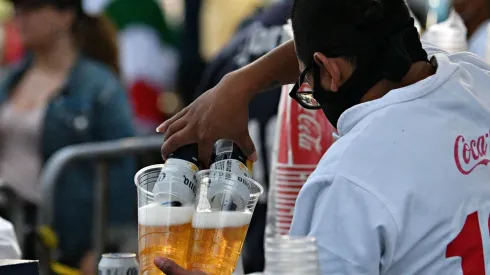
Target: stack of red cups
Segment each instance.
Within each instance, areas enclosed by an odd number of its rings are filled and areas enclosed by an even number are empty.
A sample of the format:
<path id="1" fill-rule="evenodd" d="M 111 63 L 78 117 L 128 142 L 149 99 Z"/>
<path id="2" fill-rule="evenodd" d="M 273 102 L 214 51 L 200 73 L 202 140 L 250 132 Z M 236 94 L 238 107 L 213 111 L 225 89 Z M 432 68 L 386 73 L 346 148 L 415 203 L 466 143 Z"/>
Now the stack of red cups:
<path id="1" fill-rule="evenodd" d="M 276 215 L 275 222 L 275 229 L 277 234 L 284 235 L 288 234 L 293 218 L 295 203 L 302 187 L 310 175 L 315 169 L 318 163 L 324 154 L 334 141 L 332 135 L 336 129 L 330 124 L 321 110 L 308 110 L 302 107 L 287 95 L 293 86 L 284 86 L 279 109 L 278 131 L 279 137 L 276 139 L 277 157 L 273 165 L 274 169 L 272 178 L 275 189 L 273 201 Z M 300 88 L 306 90 L 311 88 L 306 84 Z"/>

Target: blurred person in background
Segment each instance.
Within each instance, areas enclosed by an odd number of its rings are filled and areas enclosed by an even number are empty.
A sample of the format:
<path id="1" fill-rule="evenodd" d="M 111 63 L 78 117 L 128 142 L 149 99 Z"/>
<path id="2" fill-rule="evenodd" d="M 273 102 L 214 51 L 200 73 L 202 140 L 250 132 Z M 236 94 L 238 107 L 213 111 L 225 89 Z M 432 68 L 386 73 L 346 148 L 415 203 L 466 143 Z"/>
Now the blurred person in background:
<path id="1" fill-rule="evenodd" d="M 200 80 L 207 64 L 216 58 L 216 57 L 232 38 L 243 20 L 253 15 L 259 8 L 263 7 L 266 1 L 258 0 L 231 0 L 227 1 L 217 0 L 185 0 L 185 10 L 184 21 L 180 44 L 180 52 L 181 62 L 179 70 L 178 83 L 178 89 L 183 98 L 185 106 L 192 102 Z"/>
<path id="2" fill-rule="evenodd" d="M 490 57 L 488 51 L 490 40 L 489 30 L 490 16 L 490 1 L 486 0 L 453 0 L 453 6 L 463 20 L 467 28 L 468 46 L 468 51 L 473 53 L 488 61 Z"/>
<path id="3" fill-rule="evenodd" d="M 117 77 L 119 71 L 116 41 L 114 28 L 106 18 L 88 16 L 82 8 L 81 0 L 12 0 L 15 7 L 15 21 L 29 54 L 19 63 L 11 67 L 0 87 L 0 177 L 21 197 L 25 199 L 27 215 L 35 222 L 36 205 L 42 203 L 39 180 L 42 167 L 54 153 L 66 146 L 88 142 L 106 141 L 132 136 L 131 114 L 127 95 Z M 94 274 L 95 260 L 91 254 L 92 211 L 95 177 L 95 163 L 90 161 L 79 161 L 66 166 L 57 184 L 54 201 L 54 230 L 58 234 L 60 263 L 76 268 L 81 267 L 85 274 Z M 131 180 L 135 171 L 133 160 L 129 158 L 110 159 L 108 176 L 110 189 L 109 221 L 112 226 L 135 224 L 135 191 Z M 27 259 L 34 256 L 32 251 L 25 251 Z"/>
<path id="4" fill-rule="evenodd" d="M 207 61 L 213 59 L 232 37 L 238 26 L 242 20 L 252 15 L 256 10 L 264 5 L 264 0 L 229 0 L 225 1 L 219 0 L 203 0 L 202 5 L 200 18 L 201 38 L 200 48 L 201 56 Z"/>
<path id="5" fill-rule="evenodd" d="M 199 21 L 202 5 L 202 0 L 185 0 L 184 19 L 180 41 L 180 59 L 179 72 L 177 82 L 177 88 L 184 101 L 184 105 L 188 105 L 193 101 L 195 92 L 205 68 L 206 64 L 200 53 L 200 20 Z"/>
<path id="6" fill-rule="evenodd" d="M 96 14 L 104 14 L 115 25 L 117 32 L 117 41 L 119 48 L 119 59 L 122 82 L 129 92 L 129 96 L 134 112 L 134 126 L 138 135 L 154 134 L 154 129 L 165 116 L 162 106 L 165 102 L 165 95 L 174 92 L 179 62 L 178 47 L 178 33 L 169 22 L 170 21 L 165 12 L 163 2 L 156 0 L 85 0 L 83 4 L 87 13 Z"/>
<path id="7" fill-rule="evenodd" d="M 196 97 L 217 85 L 224 76 L 251 63 L 264 55 L 290 38 L 285 32 L 283 25 L 287 23 L 292 5 L 293 0 L 282 0 L 260 11 L 249 18 L 246 18 L 233 38 L 207 67 L 201 80 Z M 249 128 L 250 134 L 259 154 L 259 161 L 254 164 L 253 178 L 262 184 L 267 191 L 269 184 L 270 163 L 275 132 L 278 107 L 281 94 L 281 88 L 277 87 L 266 93 L 262 93 L 251 101 L 249 107 Z M 264 270 L 264 237 L 266 221 L 267 203 L 267 192 L 264 192 L 256 207 L 247 235 L 242 253 L 244 270 L 246 274 Z"/>
<path id="8" fill-rule="evenodd" d="M 170 25 L 160 3 L 154 0 L 116 0 L 111 2 L 104 8 L 104 12 L 117 28 L 120 53 L 121 77 L 130 94 L 131 102 L 134 110 L 135 126 L 139 135 L 155 134 L 155 128 L 164 118 L 164 110 L 160 107 L 165 104 L 165 95 L 174 92 L 178 66 L 179 62 L 178 58 L 177 33 Z"/>
<path id="9" fill-rule="evenodd" d="M 158 0 L 120 0 L 98 2 L 100 6 L 97 11 L 106 15 L 117 29 L 117 34 L 119 49 L 119 57 L 121 72 L 121 78 L 124 85 L 128 90 L 130 100 L 133 110 L 133 123 L 137 135 L 142 136 L 155 134 L 155 127 L 165 118 L 184 108 L 181 95 L 176 92 L 175 87 L 177 77 L 179 61 L 178 42 L 178 32 L 171 23 L 172 17 L 167 15 L 166 7 Z M 138 166 L 142 167 L 160 162 L 161 158 L 157 152 L 149 152 L 138 157 Z M 88 3 L 98 1 L 92 0 Z"/>

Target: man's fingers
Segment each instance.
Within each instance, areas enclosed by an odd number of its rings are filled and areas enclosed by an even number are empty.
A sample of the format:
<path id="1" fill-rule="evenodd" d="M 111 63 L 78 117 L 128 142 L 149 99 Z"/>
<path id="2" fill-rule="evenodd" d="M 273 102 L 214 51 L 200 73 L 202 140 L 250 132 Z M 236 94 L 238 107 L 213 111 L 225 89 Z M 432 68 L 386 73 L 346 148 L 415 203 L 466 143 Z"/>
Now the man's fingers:
<path id="1" fill-rule="evenodd" d="M 192 130 L 189 129 L 189 127 L 187 127 L 169 137 L 168 139 L 164 140 L 161 150 L 162 157 L 165 161 L 167 157 L 167 156 L 183 146 L 193 143 L 192 141 L 196 139 L 192 137 Z"/>
<path id="2" fill-rule="evenodd" d="M 167 131 L 168 127 L 176 121 L 183 117 L 186 113 L 187 115 L 188 107 L 186 107 L 178 113 L 169 119 L 168 119 L 159 126 L 157 127 L 156 131 L 160 133 L 163 133 Z"/>
<path id="3" fill-rule="evenodd" d="M 185 128 L 187 124 L 187 121 L 184 117 L 179 119 L 167 127 L 166 133 L 165 131 L 164 134 L 164 138 L 167 139 L 171 137 L 172 135 Z"/>
<path id="4" fill-rule="evenodd" d="M 167 275 L 186 275 L 190 274 L 190 272 L 179 266 L 174 262 L 169 259 L 165 258 L 155 258 L 154 263 L 157 267 Z"/>
<path id="5" fill-rule="evenodd" d="M 254 162 L 258 160 L 258 159 L 255 147 L 253 142 L 248 132 L 246 134 L 242 136 L 239 140 L 235 141 L 237 144 L 248 158 Z"/>
<path id="6" fill-rule="evenodd" d="M 174 262 L 167 258 L 155 258 L 154 263 L 159 269 L 167 275 L 205 275 L 204 273 L 195 271 L 190 271 L 186 270 L 178 265 Z"/>

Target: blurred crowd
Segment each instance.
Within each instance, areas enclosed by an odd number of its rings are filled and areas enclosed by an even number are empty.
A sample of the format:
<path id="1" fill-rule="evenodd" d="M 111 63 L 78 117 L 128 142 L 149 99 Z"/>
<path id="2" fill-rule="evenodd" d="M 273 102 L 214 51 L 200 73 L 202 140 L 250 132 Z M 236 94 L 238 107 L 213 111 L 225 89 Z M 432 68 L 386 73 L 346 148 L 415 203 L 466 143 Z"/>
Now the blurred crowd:
<path id="1" fill-rule="evenodd" d="M 198 96 L 216 85 L 224 75 L 252 62 L 288 39 L 283 27 L 289 17 L 293 0 L 83 0 L 0 0 L 0 67 L 0 177 L 3 187 L 22 199 L 26 225 L 35 228 L 38 205 L 44 203 L 40 191 L 39 174 L 50 157 L 65 146 L 155 134 L 157 125 L 189 104 Z M 94 163 L 80 160 L 66 167 L 57 185 L 55 196 L 54 230 L 58 238 L 58 261 L 69 268 L 80 269 L 85 274 L 95 274 L 92 235 L 92 210 L 95 176 Z M 136 195 L 132 178 L 137 169 L 145 165 L 161 162 L 159 153 L 143 158 L 127 157 L 109 161 L 109 182 L 110 188 L 109 219 L 111 227 L 128 228 L 128 238 L 112 238 L 106 249 L 112 251 L 136 250 Z M 410 0 L 410 5 L 423 30 L 447 19 L 453 6 L 467 27 L 468 49 L 485 59 L 489 42 L 490 2 L 482 0 Z M 276 114 L 281 90 L 260 94 L 250 105 L 250 132 L 259 154 L 259 159 L 254 168 L 254 176 L 267 190 Z M 263 245 L 267 205 L 266 194 L 257 207 L 247 237 L 243 253 L 245 273 L 262 271 L 264 266 Z M 36 233 L 27 231 L 23 248 L 23 258 L 37 258 L 35 249 Z M 1 216 L 9 219 L 9 212 L 2 209 Z"/>

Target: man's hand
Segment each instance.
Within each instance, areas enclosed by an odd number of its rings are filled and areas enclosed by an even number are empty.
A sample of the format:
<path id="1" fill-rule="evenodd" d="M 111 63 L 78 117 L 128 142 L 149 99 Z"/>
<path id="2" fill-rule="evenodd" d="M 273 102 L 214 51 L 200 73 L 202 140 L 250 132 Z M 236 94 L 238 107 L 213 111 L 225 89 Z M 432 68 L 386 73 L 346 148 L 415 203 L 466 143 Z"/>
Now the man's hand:
<path id="1" fill-rule="evenodd" d="M 256 161 L 257 157 L 254 146 L 248 131 L 248 105 L 251 99 L 258 93 L 274 86 L 293 83 L 297 80 L 299 73 L 294 41 L 290 40 L 247 66 L 225 76 L 217 86 L 203 94 L 190 105 L 158 127 L 157 131 L 165 134 L 165 139 L 162 149 L 162 155 L 164 159 L 171 153 L 183 146 L 194 143 L 198 143 L 200 161 L 208 167 L 213 145 L 219 139 L 226 139 L 233 140 L 251 160 Z"/>
<path id="2" fill-rule="evenodd" d="M 250 137 L 248 129 L 248 105 L 252 95 L 245 90 L 246 82 L 236 75 L 231 74 L 224 77 L 222 81 L 215 87 L 202 95 L 191 104 L 176 115 L 165 122 L 157 128 L 158 132 L 164 133 L 165 140 L 162 149 L 162 155 L 164 159 L 172 152 L 185 145 L 194 143 L 198 143 L 199 153 L 199 159 L 204 165 L 208 166 L 214 143 L 219 139 L 226 139 L 233 140 L 244 152 L 254 162 L 257 158 L 254 145 Z"/>
<path id="3" fill-rule="evenodd" d="M 189 271 L 179 266 L 174 262 L 166 258 L 155 258 L 154 263 L 161 271 L 167 275 L 205 275 L 205 273 L 197 271 Z"/>

